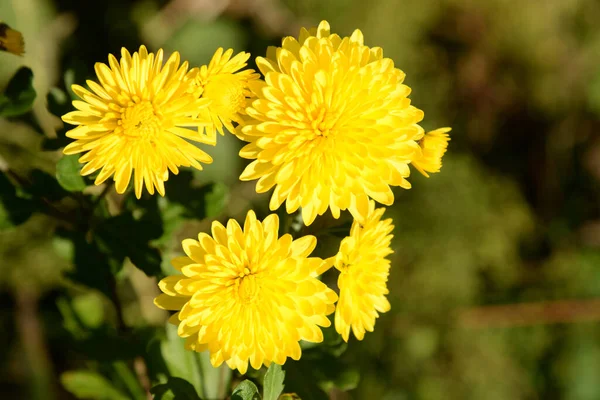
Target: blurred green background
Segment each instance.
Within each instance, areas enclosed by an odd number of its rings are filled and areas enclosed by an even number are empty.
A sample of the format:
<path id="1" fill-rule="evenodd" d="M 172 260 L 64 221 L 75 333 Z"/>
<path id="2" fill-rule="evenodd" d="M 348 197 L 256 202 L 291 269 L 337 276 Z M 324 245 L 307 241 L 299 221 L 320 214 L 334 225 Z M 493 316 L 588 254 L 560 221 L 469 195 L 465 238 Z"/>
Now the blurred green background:
<path id="1" fill-rule="evenodd" d="M 0 0 L 0 19 L 24 34 L 27 54 L 22 58 L 0 52 L 0 89 L 23 64 L 32 68 L 37 99 L 27 118 L 0 119 L 0 169 L 25 176 L 44 193 L 30 200 L 38 207 L 20 224 L 0 228 L 0 397 L 6 399 L 73 399 L 63 385 L 70 377 L 63 372 L 90 369 L 98 372 L 123 392 L 134 378 L 155 376 L 147 351 L 157 332 L 162 332 L 167 315 L 151 303 L 158 291 L 156 281 L 131 265 L 146 265 L 146 274 L 169 273 L 168 260 L 179 251 L 180 241 L 208 228 L 211 219 L 241 218 L 251 206 L 263 217 L 267 214 L 268 196 L 254 194 L 253 185 L 236 180 L 245 163 L 236 154 L 241 145 L 231 134 L 219 140 L 218 146 L 207 150 L 216 161 L 204 171 L 187 171 L 167 182 L 167 200 L 145 197 L 139 202 L 108 192 L 107 218 L 126 203 L 131 212 L 107 227 L 106 246 L 119 239 L 137 249 L 109 259 L 86 243 L 79 227 L 97 213 L 87 202 L 103 189 L 90 187 L 79 196 L 58 195 L 44 177 L 55 175 L 63 123 L 48 109 L 69 110 L 64 98 L 69 84 L 93 77 L 93 65 L 124 46 L 133 51 L 142 43 L 153 50 L 179 51 L 193 66 L 207 63 L 218 46 L 262 55 L 284 35 L 297 35 L 300 26 L 312 26 L 327 18 L 335 32 L 345 35 L 360 27 L 369 46 L 379 46 L 406 74 L 413 104 L 425 111 L 424 129 L 452 126 L 452 140 L 441 172 L 428 179 L 414 173 L 411 190 L 396 190 L 397 202 L 386 213 L 396 225 L 389 287 L 392 310 L 378 318 L 375 329 L 361 342 L 352 340 L 336 365 L 343 372 L 324 388 L 332 399 L 420 399 L 600 399 L 600 113 L 600 3 L 595 0 L 423 0 L 228 0 Z M 317 224 L 308 230 L 319 235 L 322 256 L 335 254 L 339 238 Z M 289 367 L 301 375 L 301 362 Z M 117 278 L 105 278 L 108 267 Z"/>

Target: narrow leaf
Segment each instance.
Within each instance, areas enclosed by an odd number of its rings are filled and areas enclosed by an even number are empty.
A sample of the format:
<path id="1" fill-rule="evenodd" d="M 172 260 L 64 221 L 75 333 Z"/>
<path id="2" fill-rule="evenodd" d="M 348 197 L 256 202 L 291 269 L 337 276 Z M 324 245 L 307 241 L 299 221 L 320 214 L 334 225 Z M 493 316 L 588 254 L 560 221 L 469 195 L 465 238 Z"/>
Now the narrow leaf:
<path id="1" fill-rule="evenodd" d="M 218 367 L 214 367 L 210 361 L 210 355 L 208 351 L 205 351 L 201 353 L 195 353 L 199 361 L 200 372 L 202 377 L 203 389 L 203 396 L 208 399 L 225 398 L 229 390 L 229 387 L 232 371 L 225 363 Z"/>
<path id="2" fill-rule="evenodd" d="M 74 396 L 80 399 L 105 400 L 128 400 L 128 397 L 116 388 L 105 378 L 100 374 L 90 371 L 72 371 L 61 374 L 61 382 L 67 391 L 71 392 Z"/>
<path id="3" fill-rule="evenodd" d="M 184 340 L 177 335 L 177 327 L 167 323 L 166 330 L 167 337 L 160 343 L 160 351 L 163 361 L 167 367 L 170 376 L 180 378 L 188 382 L 194 387 L 197 394 L 202 394 L 203 391 L 201 379 L 201 374 L 198 363 L 196 353 L 185 349 L 184 344 Z"/>
<path id="4" fill-rule="evenodd" d="M 265 375 L 263 383 L 263 396 L 264 400 L 277 400 L 279 396 L 283 391 L 284 387 L 284 383 L 285 373 L 282 369 L 281 365 L 275 363 L 271 363 Z"/>

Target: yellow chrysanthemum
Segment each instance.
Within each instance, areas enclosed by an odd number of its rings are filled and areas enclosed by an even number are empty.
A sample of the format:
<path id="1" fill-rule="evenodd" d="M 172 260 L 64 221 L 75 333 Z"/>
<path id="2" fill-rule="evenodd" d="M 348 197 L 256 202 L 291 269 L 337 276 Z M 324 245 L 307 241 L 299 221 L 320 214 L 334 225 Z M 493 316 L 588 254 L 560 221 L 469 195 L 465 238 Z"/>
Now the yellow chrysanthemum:
<path id="1" fill-rule="evenodd" d="M 437 129 L 428 133 L 421 139 L 419 143 L 422 150 L 422 156 L 412 161 L 412 165 L 422 174 L 427 177 L 429 177 L 428 173 L 435 173 L 439 172 L 442 166 L 442 156 L 446 153 L 450 136 L 446 133 L 451 131 L 451 128 L 446 127 Z"/>
<path id="2" fill-rule="evenodd" d="M 316 245 L 316 237 L 308 236 L 295 240 L 288 234 L 278 238 L 279 219 L 274 213 L 260 223 L 253 211 L 249 211 L 243 228 L 234 220 L 230 220 L 225 227 L 218 222 L 212 223 L 212 237 L 204 233 L 199 234 L 198 241 L 189 239 L 183 241 L 183 247 L 187 256 L 174 259 L 173 264 L 183 275 L 170 276 L 160 281 L 159 286 L 164 293 L 155 299 L 155 304 L 163 309 L 179 311 L 171 317 L 170 322 L 178 326 L 178 335 L 186 338 L 186 347 L 196 351 L 209 350 L 212 365 L 218 366 L 224 361 L 233 369 L 245 374 L 249 362 L 255 370 L 272 362 L 283 364 L 288 356 L 296 360 L 302 355 L 298 341 L 322 342 L 323 338 L 321 328 L 331 325 L 326 315 L 333 312 L 337 294 L 316 278 L 327 264 L 321 259 L 308 257 Z"/>
<path id="3" fill-rule="evenodd" d="M 199 73 L 194 81 L 202 97 L 211 101 L 208 108 L 202 111 L 205 117 L 211 120 L 212 124 L 206 127 L 207 136 L 212 137 L 216 143 L 216 131 L 223 135 L 223 126 L 232 133 L 234 129 L 232 122 L 241 123 L 247 104 L 247 99 L 253 96 L 248 87 L 248 83 L 260 77 L 251 69 L 239 71 L 247 65 L 250 54 L 243 51 L 232 58 L 233 50 L 229 49 L 223 53 L 223 48 L 218 48 L 208 66 L 204 65 L 200 67 Z"/>
<path id="4" fill-rule="evenodd" d="M 16 55 L 23 55 L 25 51 L 24 46 L 24 41 L 23 37 L 21 33 L 9 27 L 6 23 L 0 22 L 0 50 L 6 51 L 12 53 Z"/>
<path id="5" fill-rule="evenodd" d="M 258 179 L 255 191 L 262 193 L 275 187 L 270 204 L 271 210 L 275 210 L 285 201 L 288 214 L 302 207 L 303 221 L 308 225 L 330 208 L 334 217 L 338 218 L 341 210 L 349 209 L 355 219 L 362 220 L 367 216 L 369 197 L 389 206 L 395 200 L 390 186 L 409 188 L 409 163 L 420 151 L 417 141 L 423 136 L 423 129 L 417 124 L 423 117 L 422 111 L 410 105 L 410 88 L 402 83 L 406 74 L 394 67 L 392 59 L 383 58 L 382 48 L 369 48 L 363 44 L 363 34 L 357 29 L 349 38 L 330 33 L 329 23 L 322 21 L 318 28 L 310 31 L 301 29 L 299 40 L 286 36 L 280 48 L 269 47 L 266 58 L 257 57 L 257 64 L 265 77 L 265 83 L 250 85 L 257 97 L 246 110 L 249 118 L 238 133 L 241 138 L 249 142 L 240 152 L 241 157 L 255 160 L 247 166 L 239 179 L 246 180 Z"/>
<path id="6" fill-rule="evenodd" d="M 64 149 L 65 154 L 88 152 L 78 160 L 86 165 L 82 168 L 81 175 L 88 175 L 100 169 L 94 184 L 99 185 L 114 174 L 114 178 L 117 192 L 124 193 L 133 173 L 136 197 L 141 197 L 143 183 L 149 193 L 153 194 L 155 189 L 164 196 L 164 182 L 168 179 L 169 171 L 177 175 L 180 166 L 202 168 L 201 163 L 212 163 L 212 158 L 187 140 L 206 142 L 206 138 L 195 130 L 184 128 L 204 126 L 209 122 L 198 117 L 199 112 L 208 105 L 209 100 L 197 98 L 190 90 L 198 70 L 188 72 L 188 62 L 180 63 L 180 54 L 174 51 L 163 67 L 163 53 L 162 48 L 155 54 L 149 52 L 143 45 L 132 56 L 126 49 L 122 49 L 120 62 L 111 54 L 108 59 L 109 65 L 96 62 L 95 69 L 100 84 L 90 80 L 86 81 L 91 91 L 74 84 L 71 89 L 84 101 L 72 101 L 77 110 L 63 116 L 62 120 L 78 127 L 67 132 L 66 136 L 76 140 Z"/>
<path id="7" fill-rule="evenodd" d="M 350 236 L 344 238 L 340 246 L 340 250 L 335 259 L 334 265 L 341 272 L 338 279 L 340 294 L 335 316 L 335 327 L 337 332 L 341 334 L 344 340 L 348 341 L 351 328 L 357 340 L 362 340 L 366 331 L 373 332 L 376 318 L 382 313 L 390 310 L 390 304 L 385 296 L 389 293 L 387 286 L 387 281 L 391 262 L 385 257 L 394 252 L 389 248 L 392 237 L 391 233 L 394 227 L 391 219 L 380 220 L 385 210 L 384 208 L 375 209 L 375 202 L 370 200 L 368 214 L 363 224 L 355 220 L 351 228 Z"/>

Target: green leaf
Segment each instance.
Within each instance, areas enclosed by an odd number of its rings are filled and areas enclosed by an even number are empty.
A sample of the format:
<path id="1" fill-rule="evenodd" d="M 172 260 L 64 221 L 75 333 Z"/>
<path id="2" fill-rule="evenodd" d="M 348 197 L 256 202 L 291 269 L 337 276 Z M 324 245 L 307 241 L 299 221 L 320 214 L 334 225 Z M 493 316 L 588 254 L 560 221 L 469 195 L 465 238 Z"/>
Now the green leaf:
<path id="1" fill-rule="evenodd" d="M 177 335 L 177 327 L 167 323 L 166 330 L 166 337 L 152 343 L 149 350 L 150 358 L 148 368 L 161 380 L 158 375 L 166 375 L 172 378 L 180 378 L 190 383 L 194 388 L 199 396 L 202 392 L 202 383 L 198 357 L 197 353 L 185 349 L 183 339 Z"/>
<path id="2" fill-rule="evenodd" d="M 146 400 L 146 393 L 142 387 L 139 381 L 129 365 L 124 361 L 117 361 L 112 364 L 115 374 L 111 376 L 114 381 L 122 382 L 128 390 L 131 396 L 132 400 Z"/>
<path id="3" fill-rule="evenodd" d="M 232 395 L 231 400 L 260 400 L 260 396 L 258 390 L 256 386 L 252 381 L 248 380 L 244 380 L 235 388 Z"/>
<path id="4" fill-rule="evenodd" d="M 201 353 L 197 353 L 200 368 L 203 391 L 203 396 L 208 399 L 225 398 L 229 390 L 229 385 L 232 373 L 232 370 L 224 363 L 218 367 L 214 367 L 210 361 L 210 353 L 206 351 Z"/>
<path id="5" fill-rule="evenodd" d="M 104 306 L 102 298 L 100 294 L 96 292 L 89 292 L 75 297 L 72 301 L 72 307 L 78 317 L 85 326 L 89 328 L 98 328 L 104 322 Z"/>
<path id="6" fill-rule="evenodd" d="M 181 242 L 176 240 L 176 232 L 186 220 L 185 215 L 186 210 L 182 204 L 171 202 L 166 198 L 160 196 L 157 200 L 159 208 L 160 220 L 161 218 L 163 231 L 161 236 L 153 241 L 159 248 L 170 249 L 172 248 L 172 243 L 177 243 L 179 246 Z M 162 258 L 169 262 L 171 258 L 170 258 L 164 253 Z"/>
<path id="7" fill-rule="evenodd" d="M 27 113 L 31 108 L 36 97 L 36 93 L 32 85 L 33 79 L 33 75 L 32 70 L 26 67 L 21 67 L 10 81 L 3 94 L 0 95 L 0 116 L 7 117 L 15 117 Z"/>
<path id="8" fill-rule="evenodd" d="M 128 400 L 128 397 L 116 388 L 105 378 L 100 374 L 90 371 L 70 371 L 62 374 L 60 380 L 65 389 L 71 393 L 76 397 L 80 399 L 105 400 Z"/>
<path id="9" fill-rule="evenodd" d="M 72 192 L 79 192 L 86 188 L 86 182 L 80 173 L 81 169 L 81 165 L 78 161 L 79 155 L 66 155 L 61 158 L 57 164 L 56 175 L 59 184 L 66 190 Z"/>
<path id="10" fill-rule="evenodd" d="M 211 218 L 216 217 L 221 214 L 227 203 L 228 199 L 228 189 L 226 185 L 220 182 L 212 184 L 211 190 L 207 193 L 205 197 L 206 217 Z"/>
<path id="11" fill-rule="evenodd" d="M 183 379 L 174 377 L 170 377 L 166 383 L 153 386 L 150 391 L 154 400 L 200 400 L 193 386 L 187 381 Z"/>
<path id="12" fill-rule="evenodd" d="M 281 365 L 272 362 L 267 371 L 264 378 L 263 385 L 263 396 L 264 400 L 277 400 L 279 396 L 283 391 L 284 387 L 284 383 L 285 373 L 282 369 Z"/>
<path id="13" fill-rule="evenodd" d="M 19 225 L 27 220 L 36 208 L 34 202 L 28 199 L 22 198 L 18 196 L 17 191 L 15 187 L 5 174 L 0 174 L 0 230 Z"/>

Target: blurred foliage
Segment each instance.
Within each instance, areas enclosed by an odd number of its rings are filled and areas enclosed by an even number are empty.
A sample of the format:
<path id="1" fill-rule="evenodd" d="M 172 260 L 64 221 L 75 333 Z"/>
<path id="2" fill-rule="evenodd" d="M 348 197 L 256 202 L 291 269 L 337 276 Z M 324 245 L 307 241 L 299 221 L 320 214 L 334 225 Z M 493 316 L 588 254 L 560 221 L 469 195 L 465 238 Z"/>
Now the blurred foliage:
<path id="1" fill-rule="evenodd" d="M 1 0 L 0 18 L 25 35 L 26 55 L 22 58 L 0 52 L 0 286 L 1 308 L 0 395 L 12 399 L 144 399 L 149 391 L 157 399 L 254 398 L 303 399 L 561 399 L 590 400 L 600 398 L 600 326 L 594 319 L 553 325 L 534 322 L 504 327 L 467 325 L 461 315 L 473 307 L 566 299 L 585 301 L 600 297 L 600 99 L 600 3 L 594 0 L 555 0 L 515 3 L 504 0 L 422 0 L 418 2 L 338 0 L 201 1 L 181 0 L 108 0 L 100 3 L 69 0 Z M 251 207 L 263 218 L 267 213 L 268 196 L 257 196 L 252 185 L 237 181 L 245 162 L 236 155 L 241 145 L 231 134 L 219 139 L 218 147 L 205 149 L 216 161 L 203 171 L 185 170 L 168 180 L 166 198 L 118 196 L 110 186 L 93 187 L 93 178 L 80 177 L 77 156 L 61 157 L 61 149 L 69 142 L 59 116 L 70 110 L 71 84 L 92 77 L 94 62 L 105 62 L 108 54 L 144 43 L 151 49 L 178 50 L 193 65 L 205 64 L 219 45 L 262 55 L 284 35 L 295 35 L 301 26 L 315 25 L 326 18 L 336 33 L 347 34 L 360 27 L 370 46 L 380 46 L 406 74 L 413 103 L 425 111 L 425 129 L 453 126 L 452 139 L 441 173 L 427 179 L 413 175 L 411 191 L 396 190 L 396 203 L 385 212 L 396 224 L 389 289 L 392 310 L 378 318 L 375 330 L 361 342 L 343 343 L 333 329 L 326 329 L 324 346 L 304 345 L 300 362 L 288 361 L 282 370 L 251 371 L 243 378 L 226 367 L 210 368 L 208 356 L 185 351 L 174 327 L 164 325 L 167 315 L 152 304 L 158 278 L 173 272 L 168 260 L 181 253 L 181 240 L 208 229 L 212 219 L 240 218 Z M 347 220 L 331 221 L 326 218 L 301 232 L 319 236 L 318 255 L 332 256 L 350 226 Z M 285 226 L 298 231 L 297 220 L 281 216 Z"/>

